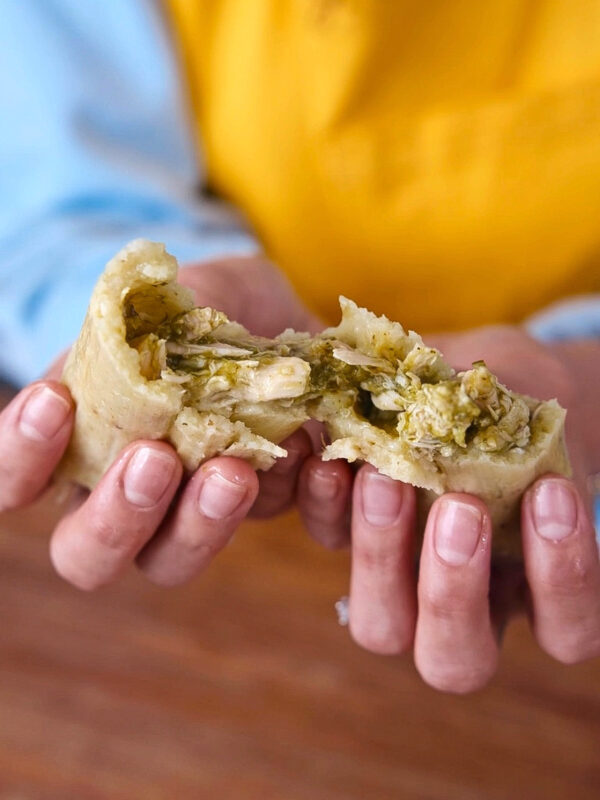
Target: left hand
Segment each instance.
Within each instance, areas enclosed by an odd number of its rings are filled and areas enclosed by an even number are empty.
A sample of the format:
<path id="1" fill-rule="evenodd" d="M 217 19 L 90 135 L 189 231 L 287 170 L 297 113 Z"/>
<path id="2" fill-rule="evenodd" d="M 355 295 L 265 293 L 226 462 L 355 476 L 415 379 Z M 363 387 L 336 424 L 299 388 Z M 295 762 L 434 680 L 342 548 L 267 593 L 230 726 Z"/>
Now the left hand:
<path id="1" fill-rule="evenodd" d="M 80 589 L 93 590 L 116 580 L 135 563 L 151 581 L 165 586 L 181 583 L 206 569 L 253 507 L 261 515 L 274 514 L 292 503 L 300 463 L 313 451 L 307 431 L 298 430 L 284 443 L 289 453 L 269 472 L 258 475 L 248 463 L 238 458 L 218 457 L 206 461 L 191 477 L 182 480 L 182 463 L 169 443 L 147 439 L 131 443 L 122 450 L 93 491 L 76 491 L 58 521 L 50 541 L 50 555 L 57 572 Z M 43 494 L 69 442 L 74 422 L 74 403 L 66 386 L 59 382 L 64 358 L 56 362 L 45 378 L 22 389 L 0 413 L 0 512 L 26 507 Z M 198 304 L 218 307 L 259 335 L 272 336 L 290 324 L 300 331 L 321 326 L 302 304 L 282 274 L 262 256 L 226 257 L 180 270 L 180 280 L 194 290 Z"/>
<path id="2" fill-rule="evenodd" d="M 501 632 L 512 614 L 528 609 L 534 634 L 543 649 L 558 660 L 569 664 L 600 654 L 600 563 L 586 487 L 587 476 L 600 469 L 600 425 L 596 411 L 600 397 L 600 342 L 581 342 L 548 347 L 530 338 L 521 328 L 508 326 L 483 328 L 460 334 L 449 334 L 430 338 L 457 369 L 469 368 L 473 360 L 482 358 L 510 389 L 544 399 L 555 397 L 570 411 L 566 430 L 575 479 L 549 475 L 538 479 L 525 493 L 522 506 L 524 565 L 491 563 L 491 524 L 487 508 L 478 498 L 464 494 L 445 494 L 434 503 L 427 521 L 417 581 L 414 568 L 415 489 L 381 475 L 370 466 L 363 466 L 355 476 L 346 462 L 322 462 L 315 456 L 306 460 L 299 477 L 298 505 L 311 536 L 330 548 L 351 542 L 352 558 L 349 610 L 351 635 L 360 645 L 376 653 L 398 654 L 414 646 L 415 663 L 425 681 L 437 689 L 463 693 L 483 687 L 496 670 Z"/>

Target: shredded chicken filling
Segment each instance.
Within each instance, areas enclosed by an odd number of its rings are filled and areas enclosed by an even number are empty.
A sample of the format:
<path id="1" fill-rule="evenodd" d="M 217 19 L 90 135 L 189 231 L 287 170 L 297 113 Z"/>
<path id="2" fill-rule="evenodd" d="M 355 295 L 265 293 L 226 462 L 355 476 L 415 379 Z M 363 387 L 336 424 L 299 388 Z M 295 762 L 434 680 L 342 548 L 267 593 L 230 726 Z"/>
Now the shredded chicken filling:
<path id="1" fill-rule="evenodd" d="M 155 290 L 153 294 L 138 292 L 127 297 L 124 313 L 128 344 L 139 352 L 141 374 L 149 380 L 164 379 L 184 385 L 190 402 L 201 410 L 214 404 L 245 401 L 255 403 L 278 401 L 283 405 L 309 403 L 325 396 L 336 396 L 340 409 L 352 407 L 359 416 L 390 434 L 399 436 L 407 445 L 430 455 L 450 455 L 457 450 L 471 446 L 491 453 L 526 447 L 531 437 L 532 413 L 525 400 L 506 389 L 481 361 L 473 364 L 473 368 L 456 374 L 442 361 L 439 351 L 417 342 L 406 354 L 390 353 L 388 348 L 382 357 L 366 354 L 335 338 L 287 332 L 273 340 L 253 336 L 220 312 L 204 307 L 180 314 L 169 307 L 168 299 Z"/>

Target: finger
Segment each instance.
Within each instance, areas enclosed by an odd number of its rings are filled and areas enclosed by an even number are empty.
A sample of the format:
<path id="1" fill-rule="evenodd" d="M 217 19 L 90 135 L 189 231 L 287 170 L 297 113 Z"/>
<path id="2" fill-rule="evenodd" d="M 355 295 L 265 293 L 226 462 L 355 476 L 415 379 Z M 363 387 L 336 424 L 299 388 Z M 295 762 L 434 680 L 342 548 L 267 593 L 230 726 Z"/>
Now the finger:
<path id="1" fill-rule="evenodd" d="M 200 467 L 184 489 L 175 507 L 157 534 L 140 553 L 137 560 L 138 565 L 153 582 L 167 587 L 185 582 L 203 570 L 213 558 L 230 540 L 236 528 L 246 515 L 255 499 L 258 491 L 258 481 L 255 471 L 245 462 L 236 458 L 218 457 Z"/>
<path id="2" fill-rule="evenodd" d="M 311 456 L 304 464 L 299 476 L 297 496 L 298 507 L 305 526 L 310 536 L 320 544 L 330 549 L 335 549 L 349 545 L 350 540 L 350 512 L 353 476 L 351 468 L 347 462 L 339 460 L 324 462 L 317 456 Z"/>
<path id="3" fill-rule="evenodd" d="M 600 654 L 600 562 L 594 529 L 583 502 L 572 483 L 566 479 L 552 476 L 537 481 L 525 495 L 522 506 L 522 522 L 525 565 L 531 594 L 534 633 L 542 648 L 555 658 L 564 663 L 574 663 Z"/>
<path id="4" fill-rule="evenodd" d="M 112 581 L 128 567 L 144 544 L 152 537 L 162 520 L 177 489 L 182 473 L 182 467 L 173 449 L 164 442 L 145 441 L 136 443 L 126 448 L 84 503 L 76 510 L 62 519 L 51 538 L 50 552 L 53 564 L 60 575 L 79 588 L 89 590 L 95 589 Z"/>
<path id="5" fill-rule="evenodd" d="M 309 419 L 304 423 L 303 428 L 308 434 L 312 445 L 312 451 L 317 454 L 321 452 L 326 444 L 330 442 L 330 438 L 328 435 L 327 430 L 324 424 L 314 419 Z"/>
<path id="6" fill-rule="evenodd" d="M 34 500 L 46 486 L 67 445 L 72 428 L 74 406 L 67 388 L 56 381 L 38 381 L 20 392 L 0 414 L 0 510 L 12 509 L 26 504 Z"/>
<path id="7" fill-rule="evenodd" d="M 434 503 L 428 517 L 421 556 L 418 590 L 418 616 L 415 640 L 415 663 L 423 679 L 433 687 L 445 691 L 463 693 L 481 688 L 492 677 L 497 665 L 498 647 L 490 617 L 488 597 L 490 572 L 491 524 L 485 505 L 476 498 L 463 494 L 446 494 Z"/>
<path id="8" fill-rule="evenodd" d="M 382 475 L 370 466 L 363 466 L 357 474 L 354 485 L 352 527 L 352 562 L 349 604 L 349 629 L 356 642 L 371 651 L 383 654 L 397 654 L 409 648 L 413 640 L 416 611 L 416 599 L 413 545 L 415 518 L 415 493 L 413 488 Z"/>
<path id="9" fill-rule="evenodd" d="M 63 372 L 65 363 L 69 353 L 69 348 L 67 348 L 56 357 L 46 372 L 44 376 L 45 379 L 54 379 L 59 380 Z"/>
<path id="10" fill-rule="evenodd" d="M 312 446 L 310 438 L 306 431 L 298 429 L 280 445 L 289 452 L 285 458 L 278 459 L 268 471 L 258 474 L 259 492 L 251 512 L 251 516 L 261 518 L 274 516 L 282 512 L 291 506 L 295 498 L 298 475 L 303 462 L 312 452 Z"/>

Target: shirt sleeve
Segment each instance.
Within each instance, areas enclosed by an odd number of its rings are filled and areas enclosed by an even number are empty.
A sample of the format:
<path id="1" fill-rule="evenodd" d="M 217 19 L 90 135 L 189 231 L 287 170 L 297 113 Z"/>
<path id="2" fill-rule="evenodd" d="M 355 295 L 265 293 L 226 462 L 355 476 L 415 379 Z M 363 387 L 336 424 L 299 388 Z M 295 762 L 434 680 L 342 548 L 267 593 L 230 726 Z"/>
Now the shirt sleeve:
<path id="1" fill-rule="evenodd" d="M 181 260 L 200 260 L 218 255 L 256 251 L 257 244 L 240 217 L 224 204 L 202 198 L 199 189 L 203 171 L 193 147 L 186 118 L 176 61 L 158 0 L 105 0 L 101 3 L 70 0 L 6 0 L 0 21 L 0 79 L 3 101 L 3 120 L 0 134 L 0 376 L 20 385 L 41 375 L 52 359 L 76 337 L 95 281 L 108 259 L 130 239 L 141 237 L 162 241 Z"/>
<path id="2" fill-rule="evenodd" d="M 590 294 L 567 299 L 542 310 L 529 318 L 526 323 L 527 330 L 533 336 L 542 341 L 561 341 L 578 338 L 600 338 L 600 294 Z"/>

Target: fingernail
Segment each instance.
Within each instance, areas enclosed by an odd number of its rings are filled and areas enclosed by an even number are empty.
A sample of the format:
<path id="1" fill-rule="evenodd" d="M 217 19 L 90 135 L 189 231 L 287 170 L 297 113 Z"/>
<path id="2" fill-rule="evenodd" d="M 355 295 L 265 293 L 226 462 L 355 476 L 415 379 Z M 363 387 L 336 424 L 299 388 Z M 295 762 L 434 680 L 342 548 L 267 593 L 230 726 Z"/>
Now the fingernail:
<path id="1" fill-rule="evenodd" d="M 176 465 L 174 457 L 164 452 L 155 450 L 150 447 L 141 447 L 135 453 L 127 465 L 123 480 L 124 494 L 127 501 L 133 505 L 144 508 L 148 508 L 157 504 L 162 498 L 172 481 Z"/>
<path id="2" fill-rule="evenodd" d="M 26 437 L 35 441 L 49 441 L 57 434 L 64 424 L 72 408 L 71 404 L 63 397 L 48 387 L 44 386 L 37 389 L 30 395 L 20 415 L 19 426 L 21 433 Z"/>
<path id="3" fill-rule="evenodd" d="M 234 513 L 240 506 L 246 495 L 246 487 L 239 483 L 229 480 L 216 471 L 207 475 L 202 484 L 198 500 L 198 505 L 201 513 L 206 517 L 214 520 L 223 519 Z"/>
<path id="4" fill-rule="evenodd" d="M 388 527 L 396 521 L 401 511 L 403 500 L 403 486 L 393 479 L 376 472 L 367 472 L 363 478 L 362 499 L 363 515 L 369 524 L 379 527 Z"/>
<path id="5" fill-rule="evenodd" d="M 537 532 L 542 538 L 553 541 L 560 541 L 573 533 L 577 525 L 577 502 L 573 489 L 566 483 L 559 480 L 547 480 L 540 483 L 534 491 L 532 508 L 534 524 Z"/>
<path id="6" fill-rule="evenodd" d="M 337 494 L 339 486 L 338 478 L 335 474 L 319 469 L 313 469 L 309 472 L 308 479 L 308 489 L 313 498 L 318 501 L 328 501 L 333 499 Z"/>
<path id="7" fill-rule="evenodd" d="M 452 499 L 443 499 L 440 503 L 435 522 L 434 539 L 435 550 L 440 558 L 449 565 L 456 566 L 462 566 L 467 564 L 475 553 L 481 537 L 483 519 L 481 511 L 475 506 Z"/>

